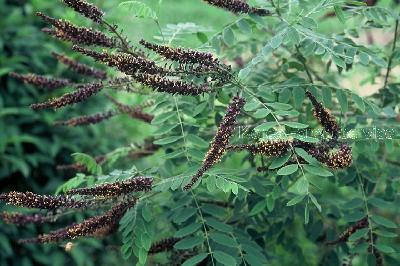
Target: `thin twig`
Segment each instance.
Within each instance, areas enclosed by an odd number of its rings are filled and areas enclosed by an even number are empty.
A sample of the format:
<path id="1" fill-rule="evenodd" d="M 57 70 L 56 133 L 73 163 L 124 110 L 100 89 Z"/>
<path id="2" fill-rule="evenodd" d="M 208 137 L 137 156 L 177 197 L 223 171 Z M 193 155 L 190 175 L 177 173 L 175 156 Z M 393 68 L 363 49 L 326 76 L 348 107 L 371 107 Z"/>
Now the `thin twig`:
<path id="1" fill-rule="evenodd" d="M 395 24 L 394 38 L 392 46 L 391 54 L 389 58 L 388 63 L 387 69 L 385 77 L 383 89 L 384 89 L 387 87 L 389 75 L 391 70 L 393 57 L 396 47 L 397 37 L 397 33 L 398 29 L 399 21 L 397 18 Z"/>
<path id="2" fill-rule="evenodd" d="M 308 67 L 306 63 L 306 60 L 300 51 L 298 46 L 296 44 L 296 50 L 300 57 L 301 58 L 299 58 L 301 62 L 304 67 L 306 73 L 309 79 L 309 80 L 312 84 L 314 83 L 313 80 L 312 76 Z"/>

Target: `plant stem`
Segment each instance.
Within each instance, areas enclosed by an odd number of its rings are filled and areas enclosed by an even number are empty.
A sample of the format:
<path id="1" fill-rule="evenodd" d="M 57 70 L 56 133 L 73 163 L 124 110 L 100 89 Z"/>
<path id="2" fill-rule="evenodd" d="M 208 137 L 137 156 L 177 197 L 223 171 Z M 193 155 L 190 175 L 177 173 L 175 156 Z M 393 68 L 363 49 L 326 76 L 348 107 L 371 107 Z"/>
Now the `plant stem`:
<path id="1" fill-rule="evenodd" d="M 131 47 L 124 37 L 117 31 L 116 27 L 108 23 L 107 21 L 103 20 L 102 19 L 102 24 L 108 28 L 121 42 L 122 47 L 121 47 L 124 52 L 131 54 L 135 54 L 131 49 Z"/>
<path id="2" fill-rule="evenodd" d="M 399 21 L 397 18 L 395 24 L 394 38 L 392 46 L 391 54 L 388 61 L 388 64 L 385 77 L 383 89 L 384 89 L 387 87 L 389 75 L 391 70 L 393 57 L 396 47 L 397 37 L 397 33 L 398 29 Z"/>
<path id="3" fill-rule="evenodd" d="M 369 211 L 367 199 L 361 177 L 361 173 L 360 173 L 358 168 L 355 164 L 355 167 L 357 174 L 358 181 L 362 192 L 363 200 L 365 207 L 366 215 L 367 213 L 369 231 L 370 235 L 370 241 L 371 251 L 372 255 L 374 253 L 373 248 L 374 250 L 373 235 L 373 229 L 372 227 L 370 218 L 371 216 Z"/>
<path id="4" fill-rule="evenodd" d="M 297 52 L 300 56 L 300 60 L 304 67 L 306 73 L 308 77 L 310 82 L 314 84 L 312 76 L 308 67 L 306 63 L 306 60 L 300 51 L 298 46 L 296 44 L 296 50 Z"/>
<path id="5" fill-rule="evenodd" d="M 184 131 L 183 125 L 180 114 L 177 100 L 175 95 L 173 96 L 174 98 L 176 110 L 178 117 L 180 127 L 182 136 L 184 141 L 184 147 L 185 155 L 188 162 L 190 165 L 190 160 L 188 155 L 187 144 L 186 137 Z"/>
<path id="6" fill-rule="evenodd" d="M 214 266 L 215 265 L 213 256 L 213 252 L 212 252 L 209 240 L 207 229 L 203 215 L 193 190 L 191 190 L 191 193 L 195 203 L 197 209 L 203 226 L 204 231 L 207 244 L 209 253 L 210 253 L 212 265 Z"/>

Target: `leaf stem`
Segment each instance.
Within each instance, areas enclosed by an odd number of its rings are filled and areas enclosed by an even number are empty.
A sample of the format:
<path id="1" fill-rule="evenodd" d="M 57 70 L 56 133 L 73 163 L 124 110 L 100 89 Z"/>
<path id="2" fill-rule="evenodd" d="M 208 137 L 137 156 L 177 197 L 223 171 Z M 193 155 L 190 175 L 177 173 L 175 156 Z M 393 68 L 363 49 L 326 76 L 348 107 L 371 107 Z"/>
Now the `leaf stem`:
<path id="1" fill-rule="evenodd" d="M 388 80 L 392 65 L 393 57 L 396 47 L 397 37 L 397 33 L 398 29 L 399 21 L 397 18 L 395 24 L 394 38 L 391 51 L 391 55 L 389 57 L 388 64 L 385 76 L 384 84 L 383 89 L 385 89 L 386 88 L 388 84 Z"/>
<path id="2" fill-rule="evenodd" d="M 207 244 L 209 253 L 210 253 L 212 265 L 214 266 L 215 265 L 214 261 L 213 254 L 209 240 L 207 228 L 205 224 L 205 220 L 204 218 L 201 210 L 195 195 L 193 191 L 194 190 L 189 191 L 191 192 L 193 198 L 198 212 L 203 226 L 204 231 Z"/>

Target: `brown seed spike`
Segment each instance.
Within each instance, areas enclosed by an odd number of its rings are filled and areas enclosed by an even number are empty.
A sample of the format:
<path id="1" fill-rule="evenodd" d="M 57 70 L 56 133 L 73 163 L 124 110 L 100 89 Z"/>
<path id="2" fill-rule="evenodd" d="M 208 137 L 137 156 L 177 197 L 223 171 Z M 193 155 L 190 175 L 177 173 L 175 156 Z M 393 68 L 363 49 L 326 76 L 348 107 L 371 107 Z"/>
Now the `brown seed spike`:
<path id="1" fill-rule="evenodd" d="M 77 90 L 73 92 L 64 94 L 64 95 L 58 98 L 53 99 L 43 103 L 33 104 L 31 106 L 32 109 L 41 109 L 52 108 L 57 109 L 69 105 L 81 102 L 94 95 L 101 91 L 103 88 L 103 83 L 90 83 L 83 85 L 79 86 Z"/>
<path id="2" fill-rule="evenodd" d="M 108 111 L 106 112 L 97 113 L 93 115 L 76 117 L 65 121 L 57 121 L 56 120 L 55 125 L 62 126 L 68 126 L 72 127 L 88 125 L 92 124 L 96 124 L 108 119 L 118 114 L 114 111 Z"/>
<path id="3" fill-rule="evenodd" d="M 266 156 L 275 157 L 279 157 L 290 149 L 290 142 L 288 141 L 283 140 L 279 140 L 277 141 L 264 141 L 259 143 L 253 144 L 234 145 L 230 146 L 227 147 L 228 150 L 239 151 L 243 150 L 247 150 L 251 152 L 253 154 L 261 154 Z"/>
<path id="4" fill-rule="evenodd" d="M 152 189 L 152 185 L 153 179 L 150 177 L 136 177 L 131 179 L 119 182 L 111 183 L 104 184 L 96 186 L 92 188 L 87 188 L 73 189 L 67 192 L 68 194 L 75 195 L 87 195 L 107 197 L 114 197 L 135 192 L 143 191 L 147 192 Z"/>
<path id="5" fill-rule="evenodd" d="M 91 76 L 100 79 L 105 79 L 106 77 L 106 72 L 96 69 L 85 64 L 84 64 L 77 62 L 66 56 L 53 52 L 52 55 L 54 57 L 60 62 L 65 65 L 73 71 L 74 71 L 79 74 L 87 76 Z"/>
<path id="6" fill-rule="evenodd" d="M 82 27 L 78 27 L 67 21 L 60 19 L 56 19 L 48 16 L 40 12 L 37 12 L 36 15 L 42 18 L 46 22 L 52 25 L 55 29 L 51 29 L 45 28 L 43 31 L 49 34 L 58 39 L 71 42 L 75 44 L 90 45 L 97 45 L 110 48 L 115 47 L 117 43 L 116 39 L 108 37 L 103 33 L 99 31 L 88 28 Z"/>
<path id="7" fill-rule="evenodd" d="M 342 144 L 339 148 L 338 151 L 332 154 L 329 154 L 326 160 L 325 164 L 329 167 L 333 169 L 345 168 L 350 166 L 352 162 L 352 150 L 350 146 L 346 144 Z"/>
<path id="8" fill-rule="evenodd" d="M 47 222 L 53 222 L 55 218 L 53 217 L 55 216 L 43 216 L 39 214 L 30 215 L 26 215 L 21 213 L 13 212 L 4 212 L 0 214 L 0 217 L 5 223 L 12 224 L 20 226 L 23 226 L 27 224 L 43 224 Z"/>
<path id="9" fill-rule="evenodd" d="M 335 245 L 341 243 L 347 242 L 350 236 L 356 232 L 358 230 L 365 228 L 367 228 L 369 225 L 368 217 L 364 217 L 364 218 L 360 220 L 355 224 L 349 228 L 344 232 L 340 235 L 338 239 L 333 241 L 327 242 L 326 245 Z"/>
<path id="10" fill-rule="evenodd" d="M 101 23 L 102 22 L 102 18 L 104 14 L 99 8 L 83 0 L 63 0 L 64 3 L 68 6 L 72 8 L 77 12 L 90 19 L 97 23 Z"/>
<path id="11" fill-rule="evenodd" d="M 92 203 L 88 201 L 80 201 L 69 198 L 70 197 L 60 196 L 38 195 L 31 192 L 24 192 L 26 193 L 13 191 L 6 193 L 0 194 L 0 201 L 3 201 L 9 204 L 21 207 L 33 208 L 44 209 L 49 209 L 53 210 L 59 208 L 73 208 L 71 209 L 79 208 L 83 208 L 88 206 Z"/>
<path id="12" fill-rule="evenodd" d="M 245 99 L 235 95 L 229 105 L 225 115 L 223 119 L 218 128 L 217 132 L 205 157 L 202 165 L 195 175 L 192 178 L 189 184 L 184 187 L 184 190 L 189 190 L 203 175 L 203 174 L 215 164 L 220 161 L 222 157 L 225 153 L 231 137 L 232 137 L 234 130 L 237 117 L 245 103 Z"/>
<path id="13" fill-rule="evenodd" d="M 142 84 L 150 87 L 157 91 L 162 92 L 171 93 L 169 94 L 189 95 L 194 96 L 199 95 L 203 93 L 208 93 L 212 91 L 207 85 L 198 86 L 192 83 L 187 83 L 180 80 L 171 80 L 159 75 L 150 75 L 146 73 L 141 73 L 133 76 L 135 80 Z"/>
<path id="14" fill-rule="evenodd" d="M 132 207 L 136 204 L 137 199 L 132 199 L 114 206 L 111 210 L 102 215 L 92 217 L 87 219 L 80 223 L 74 224 L 56 231 L 36 237 L 37 238 L 19 240 L 19 243 L 48 243 L 74 239 L 79 237 L 94 236 L 103 235 L 112 231 L 117 226 L 119 221 L 128 209 Z"/>
<path id="15" fill-rule="evenodd" d="M 155 75 L 156 74 L 161 75 L 166 71 L 162 68 L 156 65 L 154 61 L 149 60 L 146 58 L 125 53 L 111 54 L 105 52 L 101 52 L 101 53 L 91 50 L 77 46 L 73 46 L 72 49 L 92 58 L 99 62 L 101 62 L 111 67 L 115 67 L 124 74 L 133 76 L 138 73 L 143 73 Z"/>
<path id="16" fill-rule="evenodd" d="M 296 140 L 292 143 L 294 147 L 299 147 L 305 150 L 309 154 L 320 162 L 333 169 L 337 169 L 349 167 L 352 162 L 352 151 L 351 147 L 347 144 L 341 143 L 336 151 L 332 152 L 339 143 L 335 140 L 331 140 L 327 142 L 313 143 L 309 143 Z"/>
<path id="17" fill-rule="evenodd" d="M 29 84 L 42 88 L 50 90 L 53 90 L 59 88 L 64 87 L 70 84 L 71 83 L 70 81 L 66 79 L 62 79 L 48 78 L 44 76 L 33 74 L 27 74 L 25 75 L 13 72 L 10 72 L 9 75 L 11 77 L 19 80 L 25 83 L 25 84 Z"/>
<path id="18" fill-rule="evenodd" d="M 254 14 L 261 16 L 265 16 L 270 15 L 269 11 L 265 9 L 261 9 L 250 7 L 247 3 L 242 0 L 203 0 L 205 1 L 211 5 L 225 9 L 234 13 L 237 14 L 243 13 Z"/>
<path id="19" fill-rule="evenodd" d="M 179 48 L 175 48 L 163 45 L 159 45 L 150 43 L 142 39 L 139 43 L 148 49 L 153 51 L 167 59 L 178 62 L 182 64 L 198 64 L 204 66 L 205 68 L 209 67 L 217 69 L 219 67 L 227 67 L 222 64 L 216 59 L 214 59 L 212 54 L 204 52 L 199 52 L 194 50 Z"/>
<path id="20" fill-rule="evenodd" d="M 321 103 L 318 102 L 313 94 L 309 91 L 305 93 L 310 100 L 314 107 L 314 115 L 318 120 L 325 130 L 327 132 L 335 139 L 338 139 L 340 131 L 340 127 L 337 123 L 335 119 L 326 108 L 323 107 Z"/>

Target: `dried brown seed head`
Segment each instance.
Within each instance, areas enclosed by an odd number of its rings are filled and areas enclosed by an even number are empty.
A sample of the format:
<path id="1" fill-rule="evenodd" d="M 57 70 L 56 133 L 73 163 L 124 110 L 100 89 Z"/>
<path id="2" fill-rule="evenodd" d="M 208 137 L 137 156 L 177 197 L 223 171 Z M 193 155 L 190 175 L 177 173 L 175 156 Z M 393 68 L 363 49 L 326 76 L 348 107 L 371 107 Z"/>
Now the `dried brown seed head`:
<path id="1" fill-rule="evenodd" d="M 224 117 L 220 124 L 212 142 L 210 148 L 204 158 L 202 166 L 192 178 L 189 184 L 184 187 L 184 190 L 189 190 L 203 175 L 203 174 L 215 164 L 220 161 L 222 157 L 225 153 L 231 137 L 232 137 L 235 127 L 236 119 L 245 103 L 245 99 L 237 96 L 234 96 L 232 100 L 228 107 Z"/>
<path id="2" fill-rule="evenodd" d="M 63 0 L 64 3 L 68 6 L 72 8 L 77 12 L 90 19 L 97 23 L 101 23 L 102 22 L 102 18 L 104 14 L 98 7 L 83 0 Z"/>
<path id="3" fill-rule="evenodd" d="M 49 78 L 44 76 L 33 74 L 21 74 L 13 72 L 9 72 L 10 77 L 17 79 L 25 83 L 25 84 L 29 84 L 42 88 L 50 90 L 52 90 L 70 85 L 71 83 L 69 80 L 65 79 L 61 79 Z"/>
<path id="4" fill-rule="evenodd" d="M 53 52 L 52 54 L 56 59 L 69 68 L 79 74 L 87 76 L 91 76 L 100 79 L 105 79 L 106 77 L 106 72 L 96 69 L 85 64 L 80 63 L 66 56 Z"/>
<path id="5" fill-rule="evenodd" d="M 31 106 L 32 109 L 40 109 L 53 108 L 55 109 L 74 104 L 84 101 L 90 97 L 100 92 L 103 88 L 103 83 L 89 83 L 84 85 L 78 86 L 76 91 L 69 93 L 67 93 L 62 96 L 58 98 L 53 99 L 43 103 L 33 104 Z"/>

